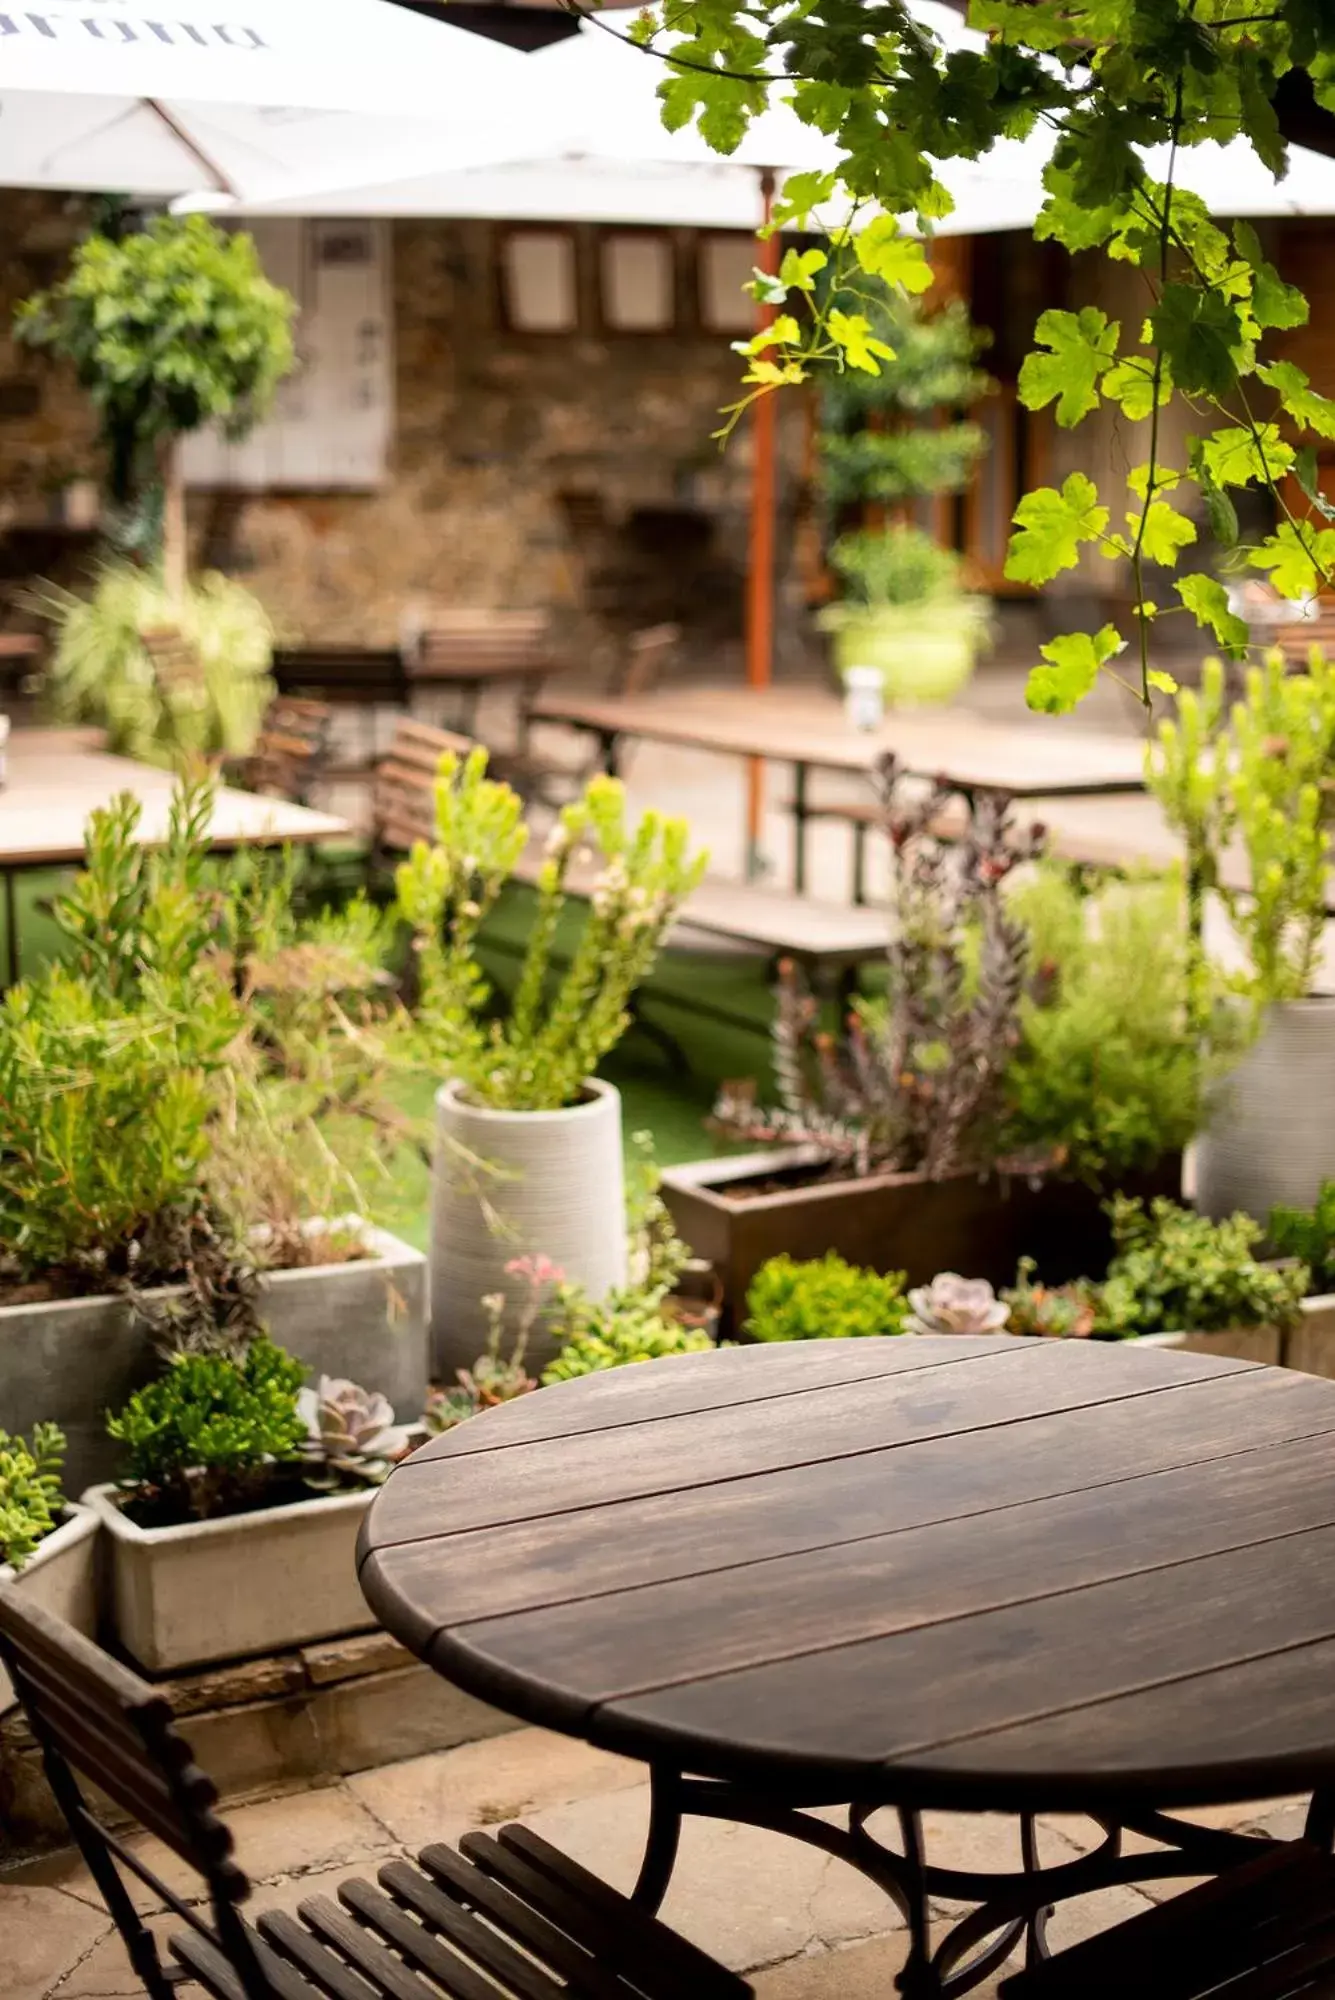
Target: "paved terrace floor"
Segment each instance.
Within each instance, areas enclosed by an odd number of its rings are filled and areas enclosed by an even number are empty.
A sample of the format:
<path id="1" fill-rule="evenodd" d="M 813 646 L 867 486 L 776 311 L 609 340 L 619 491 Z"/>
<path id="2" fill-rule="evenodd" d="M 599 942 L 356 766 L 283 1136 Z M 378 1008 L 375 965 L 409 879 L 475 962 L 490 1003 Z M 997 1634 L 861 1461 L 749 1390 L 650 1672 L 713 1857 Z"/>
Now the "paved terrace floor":
<path id="1" fill-rule="evenodd" d="M 258 1905 L 293 1910 L 302 1899 L 427 1843 L 519 1817 L 621 1888 L 633 1882 L 647 1820 L 648 1792 L 642 1767 L 542 1731 L 521 1730 L 354 1776 L 334 1785 L 246 1803 L 228 1811 L 244 1865 L 260 1887 Z M 884 2000 L 905 1957 L 906 1935 L 893 1910 L 871 1885 L 833 1859 L 774 1836 L 727 1824 L 689 1824 L 665 1917 L 703 1947 L 751 1978 L 762 2000 Z M 141 1991 L 78 1856 L 63 1853 L 0 1874 L 0 1990 L 12 2000 L 127 2000 Z M 938 1864 L 975 1870 L 1018 1867 L 1018 1837 L 1010 1820 L 931 1814 L 926 1817 L 927 1851 Z M 1049 1928 L 1057 1949 L 1148 1907 L 1141 1891 L 1117 1888 L 1063 1909 Z M 1257 1827 L 1290 1838 L 1302 1829 L 1298 1803 L 1280 1802 L 1200 1815 L 1210 1825 Z M 1085 1820 L 1040 1821 L 1043 1860 L 1069 1860 L 1093 1843 L 1095 1829 Z M 194 1890 L 187 1872 L 146 1839 L 155 1866 L 181 1894 Z M 171 1930 L 179 1921 L 163 1916 L 152 1923 Z M 995 1993 L 994 1980 L 979 1990 L 985 1999 Z"/>

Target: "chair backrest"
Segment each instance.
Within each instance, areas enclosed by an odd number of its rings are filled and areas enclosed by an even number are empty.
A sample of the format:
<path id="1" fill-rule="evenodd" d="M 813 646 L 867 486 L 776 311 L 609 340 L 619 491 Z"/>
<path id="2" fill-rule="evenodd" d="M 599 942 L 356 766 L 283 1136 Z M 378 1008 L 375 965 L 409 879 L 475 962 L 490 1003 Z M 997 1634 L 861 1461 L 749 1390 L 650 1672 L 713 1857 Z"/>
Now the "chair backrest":
<path id="1" fill-rule="evenodd" d="M 197 646 L 176 627 L 165 626 L 141 632 L 141 643 L 149 657 L 156 686 L 164 701 L 178 694 L 194 694 L 205 684 L 203 664 Z"/>
<path id="2" fill-rule="evenodd" d="M 632 695 L 649 692 L 656 684 L 668 662 L 680 645 L 682 633 L 679 624 L 668 622 L 639 630 L 631 635 L 621 666 L 611 679 L 611 691 L 618 694 Z"/>
<path id="3" fill-rule="evenodd" d="M 244 773 L 247 784 L 256 792 L 305 804 L 327 758 L 333 711 L 326 702 L 280 694 L 270 703 Z"/>
<path id="4" fill-rule="evenodd" d="M 273 1992 L 235 1908 L 251 1893 L 248 1879 L 233 1858 L 233 1836 L 213 1811 L 218 1793 L 175 1728 L 170 1704 L 143 1680 L 59 1618 L 9 1588 L 0 1588 L 0 1652 L 36 1739 L 53 1792 L 127 1946 L 132 1963 L 153 2000 L 166 2000 L 174 1987 L 134 1906 L 126 1878 L 133 1874 L 226 1957 L 249 2000 L 269 2000 Z M 100 1806 L 85 1796 L 80 1777 L 193 1868 L 208 1888 L 214 1922 L 183 1902 L 108 1824 Z"/>
<path id="5" fill-rule="evenodd" d="M 1273 640 L 1290 666 L 1306 667 L 1312 646 L 1319 646 L 1328 657 L 1335 655 L 1335 600 L 1323 596 L 1319 601 L 1315 618 L 1276 627 Z"/>
<path id="6" fill-rule="evenodd" d="M 376 766 L 372 791 L 372 839 L 375 849 L 407 852 L 419 838 L 431 842 L 436 835 L 435 790 L 442 755 L 451 752 L 463 758 L 474 746 L 466 737 L 426 724 L 404 719 L 397 724 L 388 755 Z"/>
<path id="7" fill-rule="evenodd" d="M 403 637 L 405 662 L 410 677 L 483 675 L 498 667 L 544 660 L 550 655 L 550 619 L 545 611 L 467 609 L 418 613 L 405 620 Z"/>

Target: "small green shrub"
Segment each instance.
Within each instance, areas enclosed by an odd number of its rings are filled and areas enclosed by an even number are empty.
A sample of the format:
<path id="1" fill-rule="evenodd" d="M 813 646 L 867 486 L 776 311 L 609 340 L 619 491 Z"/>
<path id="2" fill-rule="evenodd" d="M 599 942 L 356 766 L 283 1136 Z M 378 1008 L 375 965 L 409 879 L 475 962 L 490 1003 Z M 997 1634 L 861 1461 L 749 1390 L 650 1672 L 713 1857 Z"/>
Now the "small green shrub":
<path id="1" fill-rule="evenodd" d="M 1087 1337 L 1094 1332 L 1097 1306 L 1097 1288 L 1085 1279 L 1058 1286 L 1049 1286 L 1035 1281 L 1035 1261 L 1027 1257 L 1020 1259 L 1015 1286 L 1002 1291 L 1001 1298 L 1009 1313 L 1006 1331 L 1015 1336 L 1060 1338 Z"/>
<path id="2" fill-rule="evenodd" d="M 156 1519 L 208 1519 L 260 1503 L 298 1468 L 307 1439 L 307 1424 L 297 1405 L 306 1370 L 301 1363 L 261 1334 L 235 1359 L 217 1354 L 182 1354 L 171 1357 L 163 1374 L 134 1395 L 121 1413 L 108 1419 L 108 1434 L 124 1447 L 125 1483 L 131 1490 L 131 1509 Z"/>
<path id="3" fill-rule="evenodd" d="M 756 1341 L 777 1341 L 898 1334 L 903 1331 L 908 1314 L 904 1273 L 881 1274 L 854 1266 L 832 1251 L 822 1259 L 803 1262 L 784 1254 L 769 1260 L 758 1272 L 748 1292 L 746 1332 Z"/>
<path id="4" fill-rule="evenodd" d="M 1179 1330 L 1216 1331 L 1237 1327 L 1293 1324 L 1310 1282 L 1306 1266 L 1278 1268 L 1264 1265 L 1253 1255 L 1263 1230 L 1252 1218 L 1240 1213 L 1216 1222 L 1161 1197 L 1154 1200 L 1148 1213 L 1140 1200 L 1116 1197 L 1106 1206 L 1111 1219 L 1116 1253 L 1098 1297 L 1095 1333 L 1110 1338 Z"/>
<path id="5" fill-rule="evenodd" d="M 579 1317 L 579 1327 L 541 1376 L 544 1387 L 598 1371 L 668 1356 L 711 1349 L 713 1343 L 705 1332 L 685 1326 L 661 1313 L 651 1302 L 628 1302 L 600 1307 L 583 1304 Z"/>
<path id="6" fill-rule="evenodd" d="M 1314 1289 L 1325 1292 L 1335 1288 L 1335 1180 L 1325 1180 L 1310 1211 L 1279 1205 L 1271 1211 L 1267 1232 L 1269 1240 L 1278 1255 L 1297 1258 L 1310 1268 Z"/>
<path id="7" fill-rule="evenodd" d="M 906 525 L 880 530 L 861 530 L 841 536 L 831 547 L 830 562 L 845 584 L 846 603 L 872 608 L 917 606 L 948 599 L 960 590 L 961 559 L 921 529 Z"/>
<path id="8" fill-rule="evenodd" d="M 33 1554 L 42 1540 L 57 1526 L 63 1505 L 62 1476 L 66 1445 L 65 1436 L 55 1424 L 41 1423 L 35 1425 L 31 1444 L 0 1429 L 0 1560 L 18 1571 Z"/>

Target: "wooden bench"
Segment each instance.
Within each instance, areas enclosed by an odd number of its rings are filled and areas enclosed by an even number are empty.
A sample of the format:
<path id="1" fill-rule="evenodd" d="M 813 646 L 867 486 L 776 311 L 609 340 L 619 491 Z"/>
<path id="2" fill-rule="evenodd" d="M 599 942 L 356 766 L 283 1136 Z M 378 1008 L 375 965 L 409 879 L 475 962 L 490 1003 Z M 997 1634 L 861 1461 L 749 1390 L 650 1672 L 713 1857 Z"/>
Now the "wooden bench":
<path id="1" fill-rule="evenodd" d="M 513 785 L 525 800 L 556 809 L 581 794 L 591 778 L 604 768 L 602 750 L 594 743 L 575 764 L 560 763 L 533 751 L 531 705 L 541 687 L 535 680 L 519 712 L 519 747 L 513 752 L 492 753 L 492 773 Z M 607 686 L 616 695 L 649 693 L 681 644 L 681 628 L 675 623 L 664 623 L 632 632 Z"/>
<path id="2" fill-rule="evenodd" d="M 234 1857 L 233 1836 L 215 1811 L 218 1792 L 177 1731 L 166 1698 L 71 1627 L 8 1590 L 0 1590 L 0 1651 L 43 1755 L 48 1779 L 150 2000 L 199 1989 L 222 2000 L 623 2000 L 747 2000 L 751 1987 L 521 1825 L 465 1836 L 458 1850 L 437 1843 L 424 1848 L 415 1863 L 391 1859 L 373 1881 L 357 1877 L 285 1911 L 240 1915 L 252 1887 Z M 155 1873 L 142 1850 L 119 1837 L 84 1791 L 81 1778 L 190 1867 L 207 1888 L 207 1902 L 190 1905 Z M 184 1926 L 164 1941 L 139 1916 L 131 1892 L 136 1877 Z"/>
<path id="3" fill-rule="evenodd" d="M 1278 1843 L 1274 1850 L 1004 1980 L 998 1989 L 1000 2000 L 1203 2000 L 1327 2000 L 1335 1993 L 1335 1862 L 1314 1843 Z"/>
<path id="4" fill-rule="evenodd" d="M 435 790 L 442 757 L 449 752 L 464 757 L 474 746 L 468 738 L 415 720 L 403 719 L 398 721 L 388 754 L 375 766 L 371 802 L 371 844 L 373 857 L 409 851 L 417 840 L 435 841 L 436 833 Z"/>
<path id="5" fill-rule="evenodd" d="M 549 617 L 545 611 L 455 609 L 410 613 L 403 622 L 402 647 L 409 697 L 417 686 L 454 688 L 458 697 L 455 721 L 464 732 L 473 734 L 480 695 L 487 685 L 515 683 L 533 690 L 564 664 L 552 648 Z"/>
<path id="6" fill-rule="evenodd" d="M 332 710 L 327 703 L 301 697 L 279 695 L 271 702 L 250 756 L 242 761 L 239 775 L 245 788 L 267 796 L 284 798 L 295 803 L 308 804 L 314 785 L 327 775 Z"/>

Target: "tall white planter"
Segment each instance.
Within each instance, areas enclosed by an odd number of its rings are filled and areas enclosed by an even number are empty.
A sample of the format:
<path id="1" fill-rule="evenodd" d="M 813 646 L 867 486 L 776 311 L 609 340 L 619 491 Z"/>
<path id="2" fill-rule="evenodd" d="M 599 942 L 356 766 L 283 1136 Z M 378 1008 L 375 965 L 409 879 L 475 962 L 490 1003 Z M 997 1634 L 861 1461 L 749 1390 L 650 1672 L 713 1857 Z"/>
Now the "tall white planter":
<path id="1" fill-rule="evenodd" d="M 503 1267 L 516 1256 L 546 1255 L 596 1300 L 627 1281 L 627 1265 L 620 1097 L 613 1085 L 590 1079 L 582 1103 L 555 1111 L 523 1112 L 500 1111 L 468 1104 L 458 1081 L 445 1084 L 437 1094 L 437 1136 L 430 1246 L 431 1345 L 434 1375 L 446 1384 L 476 1359 L 486 1340 L 488 1322 L 480 1300 L 489 1293 L 504 1292 L 513 1299 L 518 1288 Z M 538 1329 L 529 1351 L 530 1362 L 540 1367 L 551 1357 L 553 1342 Z M 481 1179 L 460 1160 L 459 1149 L 500 1171 Z M 489 1226 L 486 1208 L 494 1210 L 500 1227 Z"/>
<path id="2" fill-rule="evenodd" d="M 1261 1035 L 1230 1077 L 1217 1111 L 1197 1145 L 1197 1204 L 1214 1219 L 1242 1209 L 1265 1223 L 1274 1204 L 1311 1206 L 1324 1179 L 1335 1175 L 1335 999 L 1323 998 L 1273 1005 Z"/>

